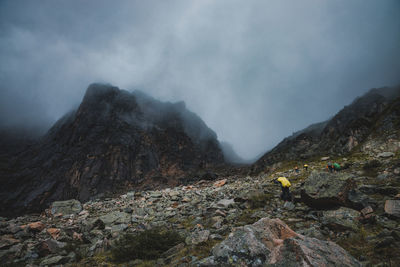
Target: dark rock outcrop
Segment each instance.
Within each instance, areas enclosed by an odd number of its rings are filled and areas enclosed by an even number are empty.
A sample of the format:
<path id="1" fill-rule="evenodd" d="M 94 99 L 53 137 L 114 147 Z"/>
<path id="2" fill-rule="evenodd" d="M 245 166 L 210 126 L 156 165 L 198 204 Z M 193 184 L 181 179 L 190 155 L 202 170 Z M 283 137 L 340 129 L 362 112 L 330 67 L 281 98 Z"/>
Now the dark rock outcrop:
<path id="1" fill-rule="evenodd" d="M 184 103 L 163 103 L 137 91 L 131 93 L 109 85 L 91 84 L 88 89 L 78 109 L 64 116 L 37 142 L 26 149 L 11 157 L 8 168 L 0 170 L 0 181 L 2 185 L 0 194 L 1 214 L 14 215 L 23 210 L 39 211 L 55 200 L 76 199 L 86 201 L 96 195 L 113 193 L 138 187 L 163 185 L 168 186 L 175 185 L 179 179 L 185 178 L 189 173 L 224 163 L 224 158 L 215 133 L 195 114 L 187 110 Z"/>
<path id="2" fill-rule="evenodd" d="M 383 138 L 378 147 L 388 142 L 386 136 L 396 136 L 400 138 L 399 130 L 400 126 L 400 87 L 385 88 L 371 90 L 363 96 L 356 99 L 350 105 L 345 107 L 332 118 L 327 121 L 311 125 L 305 129 L 295 133 L 291 136 L 286 138 L 270 151 L 263 155 L 254 165 L 253 169 L 258 170 L 262 170 L 275 163 L 287 160 L 296 160 L 303 159 L 330 154 L 333 155 L 345 155 L 366 142 L 371 139 Z M 391 146 L 389 150 L 396 150 L 400 149 L 398 146 Z"/>
<path id="3" fill-rule="evenodd" d="M 301 197 L 303 202 L 312 207 L 317 208 L 335 208 L 341 206 L 345 206 L 347 201 L 349 192 L 356 187 L 354 180 L 347 174 L 334 174 L 327 172 L 319 172 L 313 171 L 306 180 L 301 190 Z"/>

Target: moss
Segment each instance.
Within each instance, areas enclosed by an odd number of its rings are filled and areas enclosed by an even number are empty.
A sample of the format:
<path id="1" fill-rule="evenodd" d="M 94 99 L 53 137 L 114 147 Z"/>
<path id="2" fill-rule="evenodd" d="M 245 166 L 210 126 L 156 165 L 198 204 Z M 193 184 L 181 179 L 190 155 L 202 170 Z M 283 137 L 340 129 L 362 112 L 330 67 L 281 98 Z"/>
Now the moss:
<path id="1" fill-rule="evenodd" d="M 259 193 L 251 196 L 250 197 L 248 200 L 248 202 L 251 208 L 253 209 L 262 208 L 267 204 L 268 204 L 273 196 L 271 194 Z"/>
<path id="2" fill-rule="evenodd" d="M 181 222 L 181 225 L 186 229 L 190 229 L 196 224 L 194 223 L 195 217 L 193 216 L 191 216 L 185 219 L 185 220 Z"/>
<path id="3" fill-rule="evenodd" d="M 147 230 L 138 234 L 125 234 L 115 243 L 115 247 L 111 250 L 111 254 L 113 261 L 118 262 L 124 262 L 135 259 L 150 260 L 160 258 L 162 253 L 166 251 L 172 247 L 182 242 L 183 242 L 183 238 L 175 231 L 166 231 L 159 229 L 153 229 L 151 230 Z"/>

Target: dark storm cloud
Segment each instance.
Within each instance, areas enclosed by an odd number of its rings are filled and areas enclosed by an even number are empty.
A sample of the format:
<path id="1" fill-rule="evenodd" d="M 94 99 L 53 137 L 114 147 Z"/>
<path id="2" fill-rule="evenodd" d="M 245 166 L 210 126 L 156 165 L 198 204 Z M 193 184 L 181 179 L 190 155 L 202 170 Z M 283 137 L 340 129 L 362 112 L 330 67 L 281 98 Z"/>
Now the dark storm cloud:
<path id="1" fill-rule="evenodd" d="M 229 141 L 242 157 L 252 157 L 270 148 L 284 137 L 312 123 L 326 119 L 370 88 L 400 83 L 400 2 L 396 0 L 375 1 L 371 0 L 303 1 L 13 1 L 4 1 L 0 1 L 0 86 L 1 94 L 0 120 L 3 125 L 49 125 L 79 103 L 88 84 L 94 82 L 107 82 L 125 89 L 139 89 L 161 100 L 185 101 L 188 108 L 197 113 L 218 135 L 219 139 Z"/>

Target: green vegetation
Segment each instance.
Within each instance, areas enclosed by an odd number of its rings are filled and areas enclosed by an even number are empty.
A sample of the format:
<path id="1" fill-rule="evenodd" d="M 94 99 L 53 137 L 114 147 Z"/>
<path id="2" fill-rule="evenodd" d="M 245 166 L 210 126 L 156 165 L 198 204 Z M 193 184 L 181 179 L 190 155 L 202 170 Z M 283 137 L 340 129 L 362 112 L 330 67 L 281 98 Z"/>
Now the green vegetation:
<path id="1" fill-rule="evenodd" d="M 111 250 L 111 254 L 113 261 L 118 262 L 124 262 L 135 259 L 150 260 L 160 258 L 162 253 L 166 251 L 176 245 L 184 241 L 182 237 L 178 233 L 174 231 L 164 231 L 160 229 L 150 229 L 135 235 L 133 234 L 126 234 L 116 241 L 115 247 Z"/>
<path id="2" fill-rule="evenodd" d="M 211 249 L 221 241 L 213 240 L 208 240 L 208 241 L 198 244 L 194 246 L 187 246 L 182 249 L 179 253 L 177 253 L 168 265 L 169 266 L 187 266 L 190 261 L 191 260 L 187 261 L 188 259 L 188 255 L 196 257 L 199 259 L 201 259 L 209 256 L 210 254 Z"/>

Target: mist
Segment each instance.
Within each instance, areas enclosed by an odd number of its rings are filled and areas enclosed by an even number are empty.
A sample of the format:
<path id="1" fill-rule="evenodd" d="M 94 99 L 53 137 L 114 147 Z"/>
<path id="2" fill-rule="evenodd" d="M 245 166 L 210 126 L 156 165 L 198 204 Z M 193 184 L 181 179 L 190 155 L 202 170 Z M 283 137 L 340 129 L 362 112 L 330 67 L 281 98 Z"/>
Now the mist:
<path id="1" fill-rule="evenodd" d="M 317 0 L 255 1 L 155 1 L 22 1 L 2 0 L 0 6 L 0 127 L 49 128 L 56 120 L 79 105 L 89 84 L 95 82 L 108 83 L 130 91 L 139 90 L 161 101 L 185 102 L 187 108 L 197 114 L 218 136 L 219 140 L 229 142 L 241 158 L 250 159 L 271 148 L 285 137 L 313 123 L 325 120 L 371 88 L 400 84 L 400 2 L 396 0 L 377 1 L 369 0 L 353 0 L 321 1 Z"/>

